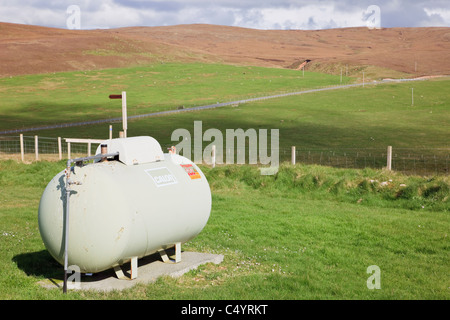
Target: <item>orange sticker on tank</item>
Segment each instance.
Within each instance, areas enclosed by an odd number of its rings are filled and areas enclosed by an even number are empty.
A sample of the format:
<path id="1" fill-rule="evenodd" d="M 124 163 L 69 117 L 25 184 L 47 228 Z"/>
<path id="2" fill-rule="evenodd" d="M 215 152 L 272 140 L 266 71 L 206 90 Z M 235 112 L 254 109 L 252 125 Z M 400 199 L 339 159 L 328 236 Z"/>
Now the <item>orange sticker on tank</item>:
<path id="1" fill-rule="evenodd" d="M 186 172 L 192 180 L 193 179 L 197 179 L 201 178 L 200 173 L 190 164 L 184 164 L 186 165 L 181 165 Z"/>

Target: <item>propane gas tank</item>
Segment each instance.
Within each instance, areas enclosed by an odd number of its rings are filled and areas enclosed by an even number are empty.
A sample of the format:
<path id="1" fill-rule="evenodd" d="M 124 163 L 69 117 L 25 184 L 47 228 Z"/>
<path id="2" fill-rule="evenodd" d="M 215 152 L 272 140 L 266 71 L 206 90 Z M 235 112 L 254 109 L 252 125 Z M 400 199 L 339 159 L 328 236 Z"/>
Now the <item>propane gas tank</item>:
<path id="1" fill-rule="evenodd" d="M 79 267 L 81 272 L 96 273 L 120 265 L 135 257 L 139 258 L 190 240 L 199 234 L 205 226 L 209 218 L 211 210 L 211 195 L 210 188 L 205 176 L 198 166 L 186 158 L 176 154 L 164 153 L 156 140 L 150 137 L 131 137 L 133 138 L 105 140 L 109 153 L 120 152 L 116 158 L 85 165 L 72 167 L 70 178 L 76 183 L 71 186 L 69 201 L 68 263 Z M 38 218 L 40 233 L 45 246 L 51 255 L 60 263 L 64 264 L 64 231 L 66 203 L 66 177 L 63 170 L 54 177 L 46 187 L 40 200 Z M 99 146 L 97 154 L 101 151 Z"/>

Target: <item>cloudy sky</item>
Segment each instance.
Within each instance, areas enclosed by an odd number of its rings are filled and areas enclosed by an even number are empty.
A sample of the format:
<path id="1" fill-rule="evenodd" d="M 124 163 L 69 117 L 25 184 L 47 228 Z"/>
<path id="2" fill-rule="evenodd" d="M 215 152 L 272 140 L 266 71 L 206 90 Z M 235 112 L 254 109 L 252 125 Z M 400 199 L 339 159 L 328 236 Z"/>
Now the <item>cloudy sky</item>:
<path id="1" fill-rule="evenodd" d="M 362 26 L 403 27 L 450 26 L 450 0 L 319 0 L 315 1 L 299 0 L 216 0 L 212 1 L 200 0 L 79 0 L 0 0 L 0 21 L 63 28 L 81 29 L 112 28 L 132 26 L 159 26 L 198 23 L 203 23 L 263 29 L 321 29 Z"/>

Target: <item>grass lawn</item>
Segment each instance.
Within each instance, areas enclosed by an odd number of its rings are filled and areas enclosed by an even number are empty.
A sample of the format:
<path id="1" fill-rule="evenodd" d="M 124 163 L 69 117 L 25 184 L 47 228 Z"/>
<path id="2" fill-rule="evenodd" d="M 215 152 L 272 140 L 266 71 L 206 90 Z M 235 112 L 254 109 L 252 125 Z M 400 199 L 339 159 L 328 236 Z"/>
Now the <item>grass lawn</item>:
<path id="1" fill-rule="evenodd" d="M 183 250 L 220 253 L 226 257 L 220 265 L 207 264 L 177 279 L 161 278 L 154 284 L 142 285 L 121 292 L 101 293 L 91 291 L 71 292 L 65 297 L 60 290 L 51 290 L 40 287 L 37 282 L 48 277 L 61 276 L 62 268 L 54 262 L 43 246 L 37 226 L 37 212 L 40 196 L 49 180 L 64 167 L 64 162 L 41 162 L 25 165 L 10 161 L 1 161 L 0 167 L 0 267 L 3 271 L 0 281 L 0 299 L 224 299 L 450 299 L 448 270 L 449 260 L 449 180 L 444 177 L 429 179 L 371 170 L 348 170 L 311 166 L 282 166 L 276 176 L 260 176 L 258 168 L 247 166 L 222 166 L 214 169 L 202 167 L 211 186 L 213 205 L 210 220 L 200 235 L 185 245 Z M 366 285 L 368 277 L 367 267 L 377 265 L 381 272 L 381 290 L 369 290 Z M 368 183 L 369 179 L 394 180 L 388 188 Z M 407 190 L 399 185 L 405 183 Z"/>

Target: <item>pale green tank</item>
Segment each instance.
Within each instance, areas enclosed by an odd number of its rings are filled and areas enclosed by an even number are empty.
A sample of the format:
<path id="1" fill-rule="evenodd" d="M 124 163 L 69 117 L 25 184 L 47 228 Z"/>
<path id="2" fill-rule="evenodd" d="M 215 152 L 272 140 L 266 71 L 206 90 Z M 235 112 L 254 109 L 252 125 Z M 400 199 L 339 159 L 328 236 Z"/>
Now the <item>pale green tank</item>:
<path id="1" fill-rule="evenodd" d="M 81 272 L 96 273 L 120 265 L 135 257 L 139 258 L 173 246 L 177 243 L 183 243 L 197 236 L 205 226 L 209 218 L 211 210 L 211 194 L 209 185 L 203 172 L 190 160 L 179 155 L 168 153 L 164 154 L 158 142 L 150 137 L 135 137 L 131 138 L 106 140 L 104 143 L 108 145 L 108 153 L 119 152 L 118 159 L 94 163 L 82 166 L 74 166 L 70 178 L 75 183 L 71 185 L 69 225 L 68 258 L 69 265 L 77 265 Z M 48 251 L 59 263 L 64 264 L 64 220 L 66 204 L 66 177 L 64 169 L 50 181 L 41 198 L 38 217 L 41 236 Z"/>

